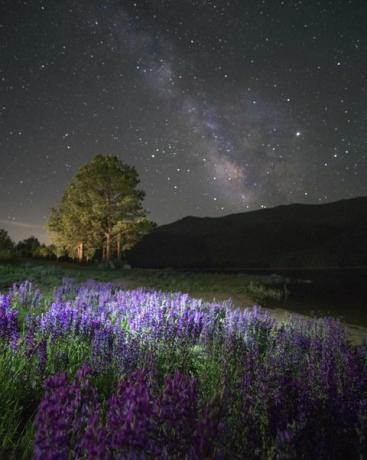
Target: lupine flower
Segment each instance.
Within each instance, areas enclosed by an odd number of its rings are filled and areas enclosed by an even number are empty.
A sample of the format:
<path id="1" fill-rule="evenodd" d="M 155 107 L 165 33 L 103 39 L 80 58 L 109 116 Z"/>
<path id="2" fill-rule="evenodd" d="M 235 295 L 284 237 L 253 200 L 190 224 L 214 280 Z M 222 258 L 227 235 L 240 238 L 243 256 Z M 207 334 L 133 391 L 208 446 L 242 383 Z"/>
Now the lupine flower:
<path id="1" fill-rule="evenodd" d="M 19 336 L 19 332 L 17 322 L 17 318 L 18 312 L 11 307 L 11 299 L 9 295 L 6 296 L 0 295 L 0 340 L 2 340 L 6 343 L 9 343 L 14 350 L 16 348 L 17 342 Z"/>
<path id="2" fill-rule="evenodd" d="M 18 307 L 25 307 L 31 310 L 35 309 L 39 306 L 42 299 L 42 295 L 40 290 L 31 282 L 27 280 L 19 284 L 15 284 L 10 288 L 8 293 L 10 298 L 13 305 Z"/>
<path id="3" fill-rule="evenodd" d="M 73 382 L 69 383 L 65 372 L 48 378 L 45 383 L 45 394 L 39 406 L 35 421 L 36 425 L 36 433 L 34 449 L 34 460 L 45 459 L 68 459 L 72 451 L 76 457 L 82 454 L 84 447 L 82 440 L 83 436 L 87 429 L 89 420 L 98 414 L 99 404 L 96 390 L 90 383 L 89 378 L 91 370 L 86 364 L 78 372 Z"/>
<path id="4" fill-rule="evenodd" d="M 126 292 L 114 286 L 89 281 L 80 285 L 67 279 L 56 291 L 53 302 L 38 310 L 40 301 L 33 286 L 27 282 L 13 287 L 8 295 L 0 295 L 0 345 L 11 359 L 19 355 L 29 357 L 29 368 L 35 365 L 42 378 L 52 369 L 73 373 L 79 359 L 90 359 L 91 367 L 82 366 L 73 379 L 62 372 L 47 378 L 35 421 L 34 458 L 92 458 L 96 459 L 169 458 L 215 459 L 224 458 L 266 458 L 272 455 L 278 458 L 365 458 L 367 446 L 367 341 L 358 348 L 349 344 L 341 324 L 332 318 L 312 320 L 294 318 L 278 323 L 259 307 L 236 309 L 229 303 L 209 303 L 178 293 L 173 294 L 139 289 Z M 29 305 L 29 313 L 20 332 L 18 325 L 17 308 Z M 81 344 L 82 358 L 71 349 L 70 343 Z M 111 381 L 104 388 L 102 382 L 111 374 Z"/>

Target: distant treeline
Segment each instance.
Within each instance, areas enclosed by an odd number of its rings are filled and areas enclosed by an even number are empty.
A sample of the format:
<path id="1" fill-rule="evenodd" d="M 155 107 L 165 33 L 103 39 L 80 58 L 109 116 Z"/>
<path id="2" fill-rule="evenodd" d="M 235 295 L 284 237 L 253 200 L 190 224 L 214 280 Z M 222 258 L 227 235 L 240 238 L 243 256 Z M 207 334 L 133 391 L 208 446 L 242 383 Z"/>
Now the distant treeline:
<path id="1" fill-rule="evenodd" d="M 7 231 L 3 229 L 0 229 L 0 261 L 10 261 L 19 258 L 37 258 L 56 259 L 57 255 L 56 246 L 43 244 L 34 236 L 31 236 L 23 240 L 16 243 L 11 239 Z"/>

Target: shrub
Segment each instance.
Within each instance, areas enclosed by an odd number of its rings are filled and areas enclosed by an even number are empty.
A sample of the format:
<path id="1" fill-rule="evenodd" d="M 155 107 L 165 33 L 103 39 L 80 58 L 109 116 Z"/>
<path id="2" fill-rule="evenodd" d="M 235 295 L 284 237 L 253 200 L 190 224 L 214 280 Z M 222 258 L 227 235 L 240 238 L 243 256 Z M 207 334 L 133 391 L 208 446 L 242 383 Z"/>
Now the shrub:
<path id="1" fill-rule="evenodd" d="M 9 262 L 14 261 L 17 259 L 17 255 L 15 251 L 12 249 L 0 249 L 0 262 Z"/>

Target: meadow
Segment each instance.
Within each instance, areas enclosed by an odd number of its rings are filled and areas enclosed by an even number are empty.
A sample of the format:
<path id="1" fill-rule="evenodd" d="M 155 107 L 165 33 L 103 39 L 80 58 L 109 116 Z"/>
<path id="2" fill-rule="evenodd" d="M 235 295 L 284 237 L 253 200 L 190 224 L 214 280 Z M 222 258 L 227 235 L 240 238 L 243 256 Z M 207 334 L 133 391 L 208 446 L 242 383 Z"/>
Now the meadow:
<path id="1" fill-rule="evenodd" d="M 262 302 L 266 300 L 281 300 L 286 293 L 283 282 L 268 276 L 251 275 L 242 273 L 234 274 L 213 273 L 167 270 L 141 269 L 112 269 L 104 265 L 82 264 L 31 259 L 26 259 L 9 263 L 0 261 L 0 290 L 6 289 L 16 282 L 20 282 L 26 279 L 34 282 L 45 291 L 50 291 L 61 282 L 63 278 L 72 278 L 79 282 L 93 279 L 98 281 L 119 283 L 123 288 L 132 288 L 141 287 L 152 288 L 169 292 L 185 292 L 205 296 L 210 292 L 213 297 L 220 297 L 239 296 L 242 302 Z"/>
<path id="2" fill-rule="evenodd" d="M 277 321 L 261 308 L 237 309 L 229 302 L 206 302 L 181 293 L 163 292 L 156 286 L 172 283 L 166 275 L 151 276 L 155 287 L 123 289 L 120 282 L 121 272 L 76 270 L 71 267 L 18 266 L 0 268 L 0 278 L 3 283 L 0 299 L 0 458 L 69 459 L 137 459 L 150 458 L 173 459 L 312 459 L 367 458 L 367 340 L 357 347 L 349 343 L 342 324 L 333 318 L 306 319 L 295 317 L 283 322 Z M 28 276 L 33 280 L 9 285 L 15 278 Z M 142 273 L 128 275 L 137 282 Z M 85 281 L 94 274 L 100 281 Z M 59 279 L 69 271 L 73 278 Z M 115 283 L 102 282 L 115 277 Z M 238 289 L 244 289 L 242 279 Z"/>

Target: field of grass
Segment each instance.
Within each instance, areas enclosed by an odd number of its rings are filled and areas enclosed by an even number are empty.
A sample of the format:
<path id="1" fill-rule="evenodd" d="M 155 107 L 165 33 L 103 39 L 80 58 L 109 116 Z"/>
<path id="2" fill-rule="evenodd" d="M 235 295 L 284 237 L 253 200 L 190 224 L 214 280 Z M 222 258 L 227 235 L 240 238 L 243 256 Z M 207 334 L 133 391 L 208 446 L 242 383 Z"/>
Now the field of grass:
<path id="1" fill-rule="evenodd" d="M 67 263 L 25 261 L 5 264 L 0 264 L 0 291 L 9 287 L 15 282 L 20 282 L 26 279 L 34 282 L 44 290 L 52 290 L 54 286 L 58 286 L 64 278 L 72 278 L 78 281 L 85 281 L 89 279 L 100 281 L 117 283 L 123 287 L 130 288 L 144 287 L 169 292 L 186 292 L 196 296 L 210 292 L 212 296 L 222 299 L 239 296 L 243 299 L 247 300 L 246 304 L 260 303 L 266 300 L 281 300 L 286 293 L 284 285 L 277 280 L 273 280 L 271 277 L 241 274 L 225 274 L 184 272 L 169 270 L 142 270 L 137 269 L 129 270 L 102 268 L 91 265 L 82 265 Z"/>
<path id="2" fill-rule="evenodd" d="M 84 281 L 90 279 L 94 279 L 100 281 L 111 281 L 121 277 L 121 274 L 114 270 L 100 269 L 88 266 L 82 266 L 71 263 L 59 263 L 51 261 L 44 261 L 27 260 L 8 263 L 0 263 L 0 291 L 9 288 L 14 283 L 29 280 L 37 284 L 43 291 L 51 290 L 62 282 L 63 278 L 72 278 L 78 281 Z"/>

